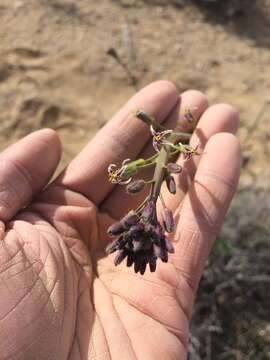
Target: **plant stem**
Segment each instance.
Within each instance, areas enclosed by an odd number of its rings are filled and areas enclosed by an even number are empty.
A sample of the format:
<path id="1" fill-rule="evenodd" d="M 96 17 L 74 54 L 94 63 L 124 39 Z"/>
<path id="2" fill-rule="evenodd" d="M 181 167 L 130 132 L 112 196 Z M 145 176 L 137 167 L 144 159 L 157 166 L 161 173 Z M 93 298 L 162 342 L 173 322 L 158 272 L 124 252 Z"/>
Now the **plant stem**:
<path id="1" fill-rule="evenodd" d="M 153 178 L 154 182 L 153 186 L 151 188 L 150 197 L 155 201 L 156 201 L 159 195 L 161 186 L 163 181 L 166 170 L 166 166 L 169 158 L 169 154 L 167 148 L 166 150 L 166 146 L 163 146 L 160 151 L 159 155 L 156 161 L 156 166 Z"/>
<path id="2" fill-rule="evenodd" d="M 156 166 L 153 178 L 154 182 L 153 186 L 151 187 L 150 198 L 151 196 L 154 201 L 156 201 L 160 193 L 161 186 L 166 172 L 166 166 L 168 162 L 170 157 L 174 154 L 170 152 L 170 145 L 163 145 L 156 160 Z M 179 137 L 174 133 L 172 133 L 168 138 L 168 142 L 174 143 L 175 142 L 179 141 Z M 176 151 L 179 152 L 179 149 Z"/>
<path id="3" fill-rule="evenodd" d="M 166 166 L 171 155 L 177 152 L 179 152 L 179 148 L 175 146 L 176 152 L 171 153 L 170 146 L 163 145 L 160 151 L 155 160 L 156 165 L 154 174 L 153 179 L 153 184 L 150 191 L 149 197 L 155 201 L 157 201 L 158 196 L 159 196 L 162 183 L 167 170 L 166 171 Z M 138 118 L 148 125 L 153 127 L 156 131 L 162 131 L 167 129 L 158 123 L 157 123 L 155 119 L 147 114 L 143 110 L 138 110 L 134 113 Z M 178 141 L 185 140 L 189 140 L 192 134 L 180 132 L 173 132 L 168 138 L 168 142 L 170 142 L 173 144 Z"/>
<path id="4" fill-rule="evenodd" d="M 140 170 L 154 165 L 156 163 L 154 162 L 150 163 L 149 163 L 142 165 L 138 166 L 138 170 Z"/>
<path id="5" fill-rule="evenodd" d="M 148 167 L 153 166 L 155 163 L 156 158 L 157 160 L 158 154 L 154 154 L 154 155 L 144 160 L 145 159 L 140 159 L 142 163 L 143 164 L 137 164 L 137 168 L 138 170 Z"/>
<path id="6" fill-rule="evenodd" d="M 150 163 L 152 164 L 154 160 L 158 157 L 158 155 L 156 152 L 154 155 L 146 159 L 145 160 L 145 161 L 147 164 Z"/>
<path id="7" fill-rule="evenodd" d="M 147 196 L 141 204 L 139 205 L 135 211 L 137 214 L 141 211 L 143 207 L 146 203 L 148 201 L 149 197 Z"/>
<path id="8" fill-rule="evenodd" d="M 153 126 L 155 130 L 165 130 L 165 127 L 164 127 L 158 123 L 155 119 L 147 114 L 143 111 L 142 110 L 138 110 L 135 112 L 135 116 L 137 117 L 149 126 Z"/>
<path id="9" fill-rule="evenodd" d="M 153 128 L 157 131 L 161 131 L 168 130 L 168 129 L 161 125 L 152 117 L 147 114 L 143 111 L 141 110 L 137 110 L 135 113 L 136 117 L 137 117 L 149 126 L 153 126 Z M 173 139 L 177 138 L 179 140 L 177 141 L 184 140 L 189 140 L 191 136 L 191 134 L 182 132 L 175 132 L 171 135 L 173 135 L 173 137 L 171 140 L 172 142 L 176 141 Z"/>

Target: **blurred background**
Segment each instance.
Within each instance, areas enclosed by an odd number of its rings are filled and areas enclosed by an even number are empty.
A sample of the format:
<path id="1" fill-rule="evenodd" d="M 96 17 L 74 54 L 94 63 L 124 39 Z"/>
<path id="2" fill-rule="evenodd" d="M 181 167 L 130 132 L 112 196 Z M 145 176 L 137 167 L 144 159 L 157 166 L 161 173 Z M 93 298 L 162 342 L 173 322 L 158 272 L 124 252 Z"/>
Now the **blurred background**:
<path id="1" fill-rule="evenodd" d="M 65 165 L 129 98 L 140 88 L 154 80 L 165 79 L 173 81 L 180 91 L 190 88 L 196 88 L 206 93 L 211 102 L 229 102 L 239 110 L 241 121 L 239 132 L 243 150 L 243 166 L 238 193 L 233 202 L 223 229 L 210 258 L 202 279 L 194 311 L 188 360 L 270 359 L 270 225 L 270 179 L 269 175 L 270 97 L 270 1 L 264 0 L 20 0 L 0 0 L 0 150 L 31 131 L 44 127 L 51 127 L 58 131 L 63 142 L 64 151 L 61 166 Z"/>

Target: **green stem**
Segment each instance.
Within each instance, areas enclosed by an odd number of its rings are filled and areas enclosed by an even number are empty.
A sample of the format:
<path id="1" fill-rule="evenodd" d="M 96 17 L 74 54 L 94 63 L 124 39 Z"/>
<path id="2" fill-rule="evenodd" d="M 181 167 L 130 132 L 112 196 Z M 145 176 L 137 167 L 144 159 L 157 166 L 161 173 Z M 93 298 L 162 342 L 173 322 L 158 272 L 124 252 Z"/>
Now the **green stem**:
<path id="1" fill-rule="evenodd" d="M 161 125 L 152 117 L 147 114 L 143 111 L 141 110 L 137 110 L 135 113 L 136 117 L 137 117 L 149 126 L 151 126 L 157 131 L 161 131 L 168 130 L 167 128 Z M 172 133 L 173 137 L 170 141 L 174 142 L 173 139 L 177 137 L 178 141 L 183 140 L 189 140 L 191 136 L 191 134 L 182 132 L 174 132 Z"/>
<path id="2" fill-rule="evenodd" d="M 177 150 L 170 152 L 170 156 L 172 156 L 178 154 L 179 154 L 179 150 L 177 148 Z"/>
<path id="3" fill-rule="evenodd" d="M 138 170 L 152 166 L 155 164 L 155 160 L 157 159 L 158 155 L 159 154 L 154 154 L 153 156 L 149 157 L 149 158 L 144 160 L 144 163 L 140 164 L 137 165 L 137 170 Z"/>
<path id="4" fill-rule="evenodd" d="M 154 159 L 155 161 L 158 156 L 158 155 L 156 152 L 155 154 L 147 159 L 145 159 L 146 164 L 147 163 L 149 163 L 153 164 L 154 163 Z"/>
<path id="5" fill-rule="evenodd" d="M 158 123 L 155 119 L 147 114 L 143 111 L 138 109 L 135 113 L 135 116 L 141 120 L 145 123 L 150 127 L 151 125 L 156 130 L 161 130 L 159 131 L 165 130 L 165 127 L 164 127 Z"/>
<path id="6" fill-rule="evenodd" d="M 154 182 L 153 186 L 151 188 L 150 197 L 155 201 L 156 201 L 159 195 L 161 187 L 166 171 L 166 166 L 169 158 L 169 154 L 165 146 L 163 146 L 159 153 L 159 155 L 156 161 L 156 166 L 153 178 Z"/>
<path id="7" fill-rule="evenodd" d="M 148 195 L 144 200 L 137 208 L 135 211 L 137 214 L 141 211 L 139 210 L 142 210 L 143 206 L 145 205 L 149 198 Z"/>
<path id="8" fill-rule="evenodd" d="M 171 145 L 163 145 L 156 160 L 156 166 L 153 178 L 154 182 L 153 186 L 151 188 L 150 197 L 152 197 L 154 201 L 156 201 L 160 193 L 161 186 L 166 172 L 166 166 L 169 160 L 169 159 L 173 154 L 170 150 Z M 168 138 L 168 142 L 174 143 L 175 142 L 179 141 L 179 139 L 173 132 Z M 178 153 L 180 149 L 178 147 L 177 151 Z"/>
<path id="9" fill-rule="evenodd" d="M 146 168 L 154 165 L 155 163 L 156 162 L 151 162 L 153 163 L 150 163 L 143 165 L 138 166 L 138 170 Z"/>

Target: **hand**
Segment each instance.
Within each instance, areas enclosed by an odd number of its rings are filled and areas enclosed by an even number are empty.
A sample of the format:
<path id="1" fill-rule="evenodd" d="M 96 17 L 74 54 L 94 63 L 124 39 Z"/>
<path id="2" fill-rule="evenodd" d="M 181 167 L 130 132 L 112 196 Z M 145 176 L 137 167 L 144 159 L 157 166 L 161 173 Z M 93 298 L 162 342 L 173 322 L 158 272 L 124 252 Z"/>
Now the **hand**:
<path id="1" fill-rule="evenodd" d="M 144 359 L 185 359 L 187 354 L 188 327 L 197 286 L 207 257 L 236 188 L 239 174 L 240 154 L 239 143 L 234 135 L 238 122 L 236 113 L 229 105 L 216 105 L 209 107 L 205 96 L 194 90 L 184 92 L 180 97 L 172 83 L 161 81 L 147 86 L 131 99 L 52 183 L 48 183 L 58 163 L 60 155 L 60 144 L 55 131 L 47 129 L 38 131 L 24 138 L 0 154 L 0 349 L 1 359 L 39 360 L 86 359 Z M 143 194 L 136 197 L 128 197 L 123 187 L 110 184 L 107 179 L 107 167 L 109 163 L 119 163 L 125 158 L 144 156 L 152 151 L 148 127 L 129 113 L 135 108 L 141 108 L 169 128 L 174 126 L 179 116 L 179 102 L 183 108 L 194 108 L 193 114 L 200 119 L 191 142 L 200 144 L 203 154 L 190 162 L 185 172 L 177 178 L 177 195 L 173 196 L 163 189 L 165 201 L 174 212 L 177 226 L 172 240 L 176 251 L 166 264 L 159 262 L 155 274 L 147 271 L 143 277 L 124 265 L 114 266 L 113 255 L 107 256 L 103 250 L 110 240 L 106 234 L 107 227 L 133 207 Z M 192 126 L 181 116 L 178 125 L 182 130 Z"/>

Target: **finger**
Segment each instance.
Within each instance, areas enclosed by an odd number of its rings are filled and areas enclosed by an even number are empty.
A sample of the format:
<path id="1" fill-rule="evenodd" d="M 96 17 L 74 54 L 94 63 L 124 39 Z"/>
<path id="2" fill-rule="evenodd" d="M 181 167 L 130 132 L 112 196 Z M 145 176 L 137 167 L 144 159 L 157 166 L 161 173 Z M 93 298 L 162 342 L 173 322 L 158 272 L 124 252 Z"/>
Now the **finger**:
<path id="1" fill-rule="evenodd" d="M 0 220 L 7 221 L 18 211 L 30 201 L 32 197 L 42 189 L 48 182 L 55 170 L 60 158 L 61 148 L 60 142 L 56 133 L 50 129 L 45 129 L 34 132 L 12 145 L 0 154 Z"/>
<path id="2" fill-rule="evenodd" d="M 208 102 L 206 96 L 197 90 L 190 90 L 185 92 L 179 97 L 180 101 L 179 106 L 175 106 L 175 107 L 164 123 L 164 126 L 169 129 L 177 127 L 181 131 L 192 131 L 192 126 L 195 127 L 196 123 L 192 124 L 188 122 L 185 116 L 183 116 L 183 109 L 188 108 L 193 109 L 192 113 L 195 119 L 199 119 L 208 106 Z M 128 209 L 135 209 L 144 199 L 149 191 L 149 187 L 146 187 L 145 189 L 135 196 L 131 196 L 126 193 L 125 187 L 121 186 L 117 186 L 104 201 L 101 206 L 103 210 L 109 212 L 114 218 L 119 218 L 125 214 Z M 152 141 L 151 138 L 138 157 L 147 158 L 154 154 Z M 141 172 L 139 176 L 141 178 L 150 180 L 153 174 L 153 169 L 152 169 Z"/>
<path id="3" fill-rule="evenodd" d="M 173 211 L 178 207 L 187 191 L 193 179 L 200 161 L 202 159 L 206 156 L 204 149 L 206 143 L 212 136 L 220 132 L 226 132 L 235 134 L 238 127 L 239 120 L 237 111 L 232 106 L 225 104 L 218 104 L 210 107 L 206 110 L 200 119 L 190 142 L 193 147 L 199 144 L 198 152 L 202 154 L 201 156 L 194 156 L 192 160 L 190 160 L 184 164 L 183 171 L 179 174 L 174 176 L 176 183 L 177 191 L 175 195 L 169 193 L 165 184 L 162 187 L 162 194 L 165 201 Z M 180 157 L 177 162 L 182 165 L 183 164 L 182 157 Z"/>
<path id="4" fill-rule="evenodd" d="M 137 108 L 141 108 L 160 122 L 164 120 L 178 101 L 178 96 L 177 91 L 174 85 L 167 81 L 158 81 L 147 86 L 134 96 L 112 119 L 96 136 L 69 165 L 61 176 L 57 179 L 57 183 L 77 192 L 82 193 L 93 201 L 98 204 L 105 198 L 114 186 L 108 182 L 107 168 L 110 163 L 115 163 L 120 165 L 123 160 L 127 158 L 134 159 L 140 152 L 146 143 L 150 136 L 150 132 L 147 126 L 130 113 Z"/>
<path id="5" fill-rule="evenodd" d="M 197 286 L 203 270 L 204 265 L 217 234 L 220 230 L 225 215 L 237 186 L 240 170 L 240 148 L 238 140 L 234 135 L 227 133 L 220 133 L 213 136 L 207 144 L 205 150 L 206 154 L 202 158 L 193 183 L 181 206 L 179 206 L 175 213 L 176 220 L 178 222 L 174 238 L 175 254 L 171 259 L 178 273 L 185 278 L 192 289 L 195 290 Z"/>

